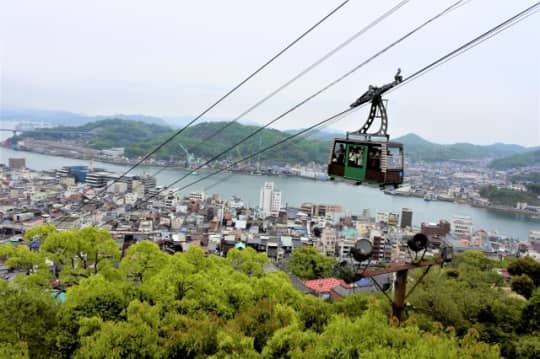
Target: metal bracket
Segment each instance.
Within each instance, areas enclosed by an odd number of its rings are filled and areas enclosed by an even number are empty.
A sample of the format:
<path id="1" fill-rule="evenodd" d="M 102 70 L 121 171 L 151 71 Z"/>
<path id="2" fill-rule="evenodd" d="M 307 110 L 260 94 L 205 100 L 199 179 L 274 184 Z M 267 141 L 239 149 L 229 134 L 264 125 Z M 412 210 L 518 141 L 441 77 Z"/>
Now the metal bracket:
<path id="1" fill-rule="evenodd" d="M 386 100 L 384 100 L 379 96 L 372 99 L 371 104 L 369 115 L 363 126 L 359 130 L 352 132 L 347 132 L 347 139 L 349 135 L 356 135 L 363 136 L 367 138 L 367 140 L 371 140 L 371 137 L 385 137 L 388 141 L 390 136 L 387 132 L 388 124 L 388 120 L 387 113 L 385 105 Z M 369 130 L 373 123 L 376 119 L 380 119 L 380 126 L 377 132 L 372 133 L 368 133 Z"/>

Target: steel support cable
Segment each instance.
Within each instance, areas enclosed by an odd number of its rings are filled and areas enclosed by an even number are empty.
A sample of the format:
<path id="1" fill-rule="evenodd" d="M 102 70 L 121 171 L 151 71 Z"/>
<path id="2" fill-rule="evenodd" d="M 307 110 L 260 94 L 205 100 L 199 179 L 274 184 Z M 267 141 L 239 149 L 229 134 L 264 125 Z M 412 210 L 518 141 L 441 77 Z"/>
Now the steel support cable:
<path id="1" fill-rule="evenodd" d="M 434 21 L 443 16 L 460 7 L 471 0 L 458 0 L 451 5 L 413 29 L 373 55 L 359 64 L 337 79 L 328 84 L 324 87 L 306 98 L 268 123 L 256 130 L 228 148 L 187 173 L 179 179 L 168 185 L 158 193 L 168 190 L 171 186 L 181 181 L 210 163 L 215 161 L 224 155 L 256 135 L 268 127 L 294 111 L 322 93 L 334 86 L 358 70 L 403 41 Z M 104 191 L 114 183 L 112 181 L 104 190 Z M 95 199 L 100 194 L 96 194 L 91 200 Z"/>
<path id="2" fill-rule="evenodd" d="M 286 46 L 253 72 L 241 81 L 211 105 L 193 119 L 156 147 L 110 183 L 102 190 L 95 194 L 89 201 L 92 201 L 105 192 L 114 184 L 118 182 L 134 169 L 142 164 L 147 159 L 173 140 L 175 138 L 182 133 L 189 127 L 205 115 L 260 72 L 292 47 L 343 7 L 352 0 L 345 0 L 319 20 L 294 40 Z M 80 210 L 85 204 L 74 210 L 76 211 Z"/>
<path id="3" fill-rule="evenodd" d="M 400 87 L 427 73 L 433 69 L 445 63 L 451 59 L 479 45 L 488 39 L 518 23 L 540 10 L 540 2 L 539 2 L 515 15 L 503 22 L 471 40 L 454 50 L 441 57 L 407 77 L 398 85 L 388 92 Z M 190 186 L 200 182 L 205 179 L 224 171 L 239 163 L 254 157 L 262 153 L 272 149 L 284 143 L 305 133 L 323 125 L 328 122 L 342 119 L 344 117 L 363 106 L 348 109 L 319 122 L 297 133 L 287 137 L 250 155 L 239 160 L 227 167 L 219 170 L 187 185 L 180 188 L 179 191 L 186 189 Z M 166 190 L 178 182 L 175 181 L 161 191 Z M 159 192 L 147 200 L 149 200 L 162 192 Z"/>
<path id="4" fill-rule="evenodd" d="M 317 96 L 343 80 L 359 69 L 386 52 L 390 49 L 414 34 L 432 22 L 458 8 L 471 0 L 458 0 L 451 5 L 413 29 L 382 49 L 347 72 L 337 79 L 333 81 L 277 117 L 263 126 L 259 128 L 238 142 L 222 152 L 163 188 L 158 192 L 153 194 L 148 198 L 143 200 L 143 204 L 161 193 L 168 190 L 175 185 L 196 171 L 202 168 L 208 164 L 216 160 L 236 147 L 259 133 L 263 130 L 295 110 Z M 276 146 L 300 135 L 317 127 L 322 125 L 328 121 L 337 120 L 336 118 L 350 113 L 352 109 L 349 109 L 340 113 L 318 123 L 294 135 L 276 143 L 262 150 L 235 162 L 231 165 L 201 178 L 194 182 L 180 188 L 182 190 L 203 180 L 230 168 L 236 164 L 251 158 Z M 357 109 L 363 106 L 358 106 Z"/>
<path id="5" fill-rule="evenodd" d="M 340 120 L 342 118 L 336 118 L 336 119 L 329 121 L 317 128 L 312 129 L 312 130 L 302 134 L 302 136 L 295 139 L 298 142 L 314 136 L 315 135 L 322 129 L 326 128 Z M 231 173 L 223 178 L 220 178 L 215 181 L 209 185 L 203 188 L 203 192 L 207 192 L 208 190 L 213 188 L 239 174 L 232 172 Z"/>
<path id="6" fill-rule="evenodd" d="M 345 116 L 361 108 L 362 106 L 357 107 L 348 109 L 332 116 L 324 120 L 293 135 L 286 137 L 281 140 L 258 151 L 240 159 L 235 161 L 228 166 L 217 170 L 217 171 L 204 176 L 195 181 L 188 184 L 178 189 L 179 192 L 189 187 L 226 170 L 233 168 L 236 165 L 242 162 L 246 161 L 259 155 L 295 138 L 300 136 L 305 133 L 328 121 Z M 164 188 L 160 191 L 152 195 L 144 201 L 146 202 L 152 199 L 161 193 L 169 189 L 180 181 L 180 179 L 176 180 Z"/>
<path id="7" fill-rule="evenodd" d="M 198 170 L 215 161 L 224 155 L 256 135 L 283 118 L 332 87 L 336 85 L 372 61 L 403 41 L 434 21 L 461 6 L 465 0 L 458 0 L 450 6 L 438 13 L 396 40 L 362 62 L 338 78 L 317 91 L 272 120 L 268 122 L 226 149 L 208 160 L 194 169 L 190 171 L 174 182 L 176 184 Z M 171 185 L 167 185 L 166 189 L 170 188 Z"/>
<path id="8" fill-rule="evenodd" d="M 411 295 L 418 285 L 425 277 L 428 273 L 432 266 L 431 265 L 427 267 L 422 274 L 416 281 L 413 286 L 408 292 L 405 296 L 405 300 Z"/>
<path id="9" fill-rule="evenodd" d="M 404 85 L 425 74 L 450 60 L 455 57 L 477 46 L 501 32 L 520 22 L 538 11 L 540 2 L 538 2 L 517 14 L 466 43 L 422 68 L 403 80 L 403 82 L 389 91 L 390 92 L 396 88 Z M 322 125 L 339 117 L 340 119 L 364 106 L 351 108 L 341 112 L 322 121 L 282 140 L 236 162 L 237 163 L 241 162 L 267 151 L 287 141 L 297 137 Z M 225 170 L 230 168 L 231 166 L 221 169 L 185 186 L 180 189 L 181 190 L 200 182 Z M 177 182 L 173 182 L 163 190 L 144 200 L 143 203 L 148 201 L 163 191 L 168 189 Z M 113 222 L 111 221 L 106 221 L 103 225 Z"/>
<path id="10" fill-rule="evenodd" d="M 406 82 L 410 82 L 421 76 L 422 76 L 433 70 L 465 52 L 475 47 L 497 35 L 501 32 L 522 21 L 540 11 L 540 2 L 538 2 L 520 12 L 471 40 L 444 56 L 438 59 L 435 64 L 431 64 L 424 67 L 404 79 L 403 82 L 386 92 L 390 93 L 400 87 Z"/>
<path id="11" fill-rule="evenodd" d="M 284 53 L 305 37 L 349 2 L 351 0 L 345 0 L 313 25 L 298 37 L 286 46 L 262 65 L 236 85 L 211 105 L 189 122 L 148 153 L 141 159 L 105 188 L 103 192 L 130 172 L 141 164 L 147 159 L 158 151 L 193 124 L 237 90 L 273 62 Z"/>
<path id="12" fill-rule="evenodd" d="M 251 106 L 233 119 L 222 126 L 217 130 L 201 140 L 196 145 L 192 147 L 192 151 L 216 136 L 265 103 L 279 93 L 294 83 L 347 46 L 362 35 L 364 34 L 408 3 L 411 0 L 403 0 L 378 17 L 346 40 L 330 51 L 289 80 L 274 90 Z M 162 167 L 152 175 L 155 176 L 168 167 Z"/>
<path id="13" fill-rule="evenodd" d="M 217 171 L 204 176 L 193 182 L 192 182 L 177 190 L 180 191 L 193 185 L 203 181 L 220 173 L 226 170 L 230 169 L 237 164 L 252 158 L 260 154 L 278 146 L 292 139 L 300 136 L 329 121 L 346 116 L 351 113 L 355 112 L 360 109 L 364 105 L 353 108 L 350 108 L 345 110 L 330 117 L 320 122 L 293 135 L 287 137 L 263 149 L 241 159 L 234 162 L 230 165 L 226 167 L 222 168 Z M 178 179 L 161 190 L 151 195 L 140 203 L 139 206 L 143 204 L 148 202 L 180 181 Z M 115 221 L 114 219 L 106 222 L 101 225 L 102 226 L 106 225 Z"/>

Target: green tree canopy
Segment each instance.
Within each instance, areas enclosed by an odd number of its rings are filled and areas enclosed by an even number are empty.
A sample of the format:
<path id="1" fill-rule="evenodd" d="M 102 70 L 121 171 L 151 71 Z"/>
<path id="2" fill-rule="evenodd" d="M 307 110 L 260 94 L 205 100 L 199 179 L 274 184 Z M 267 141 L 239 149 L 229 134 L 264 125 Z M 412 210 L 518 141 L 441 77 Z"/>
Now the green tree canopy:
<path id="1" fill-rule="evenodd" d="M 289 270 L 298 277 L 305 280 L 328 277 L 332 275 L 332 271 L 336 261 L 331 257 L 321 254 L 317 248 L 305 246 L 295 250 L 290 258 L 289 265 Z"/>

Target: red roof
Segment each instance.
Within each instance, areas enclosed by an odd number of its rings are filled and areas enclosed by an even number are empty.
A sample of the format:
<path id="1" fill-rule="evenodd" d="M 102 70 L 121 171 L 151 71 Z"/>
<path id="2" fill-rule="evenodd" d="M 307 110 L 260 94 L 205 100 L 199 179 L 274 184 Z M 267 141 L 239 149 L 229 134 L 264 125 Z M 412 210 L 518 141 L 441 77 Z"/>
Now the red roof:
<path id="1" fill-rule="evenodd" d="M 341 279 L 331 278 L 325 278 L 321 279 L 310 280 L 304 281 L 304 284 L 315 292 L 328 293 L 335 287 L 342 286 L 346 288 L 350 287 L 345 281 Z"/>

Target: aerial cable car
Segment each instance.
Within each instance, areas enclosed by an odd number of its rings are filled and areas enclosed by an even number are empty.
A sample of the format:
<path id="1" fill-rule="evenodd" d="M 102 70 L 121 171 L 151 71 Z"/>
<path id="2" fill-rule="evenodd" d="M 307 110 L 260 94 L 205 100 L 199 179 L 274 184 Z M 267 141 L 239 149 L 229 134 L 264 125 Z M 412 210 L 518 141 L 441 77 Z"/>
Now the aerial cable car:
<path id="1" fill-rule="evenodd" d="M 346 133 L 346 138 L 335 138 L 330 149 L 328 168 L 328 175 L 330 180 L 344 180 L 358 185 L 363 184 L 371 184 L 378 185 L 382 188 L 390 184 L 396 188 L 403 183 L 403 165 L 404 161 L 402 144 L 397 142 L 390 142 L 390 137 L 387 131 L 388 120 L 387 113 L 382 95 L 389 90 L 402 82 L 401 70 L 399 68 L 392 82 L 380 87 L 370 86 L 368 90 L 349 106 L 353 108 L 371 102 L 371 106 L 368 118 L 364 124 L 359 130 Z M 368 132 L 375 119 L 380 119 L 380 127 L 378 131 L 373 133 Z M 378 138 L 383 140 L 375 140 L 371 138 Z"/>

